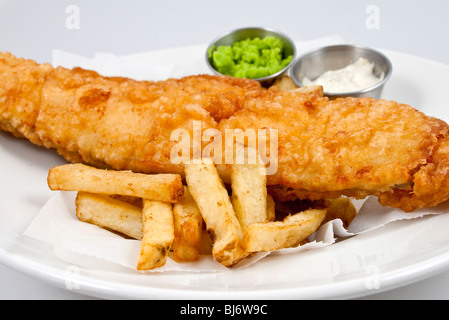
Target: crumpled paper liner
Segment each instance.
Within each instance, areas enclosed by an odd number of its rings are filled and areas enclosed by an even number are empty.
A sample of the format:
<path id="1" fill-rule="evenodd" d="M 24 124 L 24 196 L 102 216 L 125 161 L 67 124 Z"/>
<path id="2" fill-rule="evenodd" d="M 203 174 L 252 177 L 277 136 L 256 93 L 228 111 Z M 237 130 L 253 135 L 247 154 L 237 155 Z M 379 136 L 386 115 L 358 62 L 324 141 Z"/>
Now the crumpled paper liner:
<path id="1" fill-rule="evenodd" d="M 75 202 L 76 192 L 55 192 L 54 196 L 45 204 L 24 233 L 25 235 L 44 242 L 53 246 L 55 254 L 63 260 L 72 253 L 70 263 L 82 262 L 83 257 L 93 257 L 119 265 L 131 268 L 135 270 L 140 249 L 140 241 L 127 239 L 93 225 L 79 221 L 75 214 Z M 181 56 L 177 50 L 170 49 L 162 51 L 126 56 L 117 56 L 106 53 L 98 53 L 92 58 L 57 50 L 53 51 L 53 65 L 71 68 L 78 66 L 83 68 L 95 70 L 104 76 L 120 76 L 129 77 L 139 80 L 162 80 L 172 77 L 180 77 L 194 74 L 211 73 L 204 60 L 205 46 L 185 47 Z M 381 207 L 374 196 L 365 200 L 353 202 L 358 210 L 358 214 L 347 230 L 340 219 L 330 221 L 325 224 L 310 237 L 310 242 L 300 247 L 284 249 L 268 253 L 260 253 L 244 260 L 230 270 L 214 261 L 211 256 L 202 256 L 199 261 L 190 263 L 177 263 L 168 258 L 166 265 L 152 272 L 176 271 L 197 272 L 216 272 L 233 270 L 248 267 L 271 254 L 295 254 L 302 251 L 320 248 L 331 245 L 338 239 L 352 236 L 378 228 L 394 221 L 415 219 L 428 215 L 445 213 L 449 211 L 449 202 L 436 208 L 419 210 L 412 213 L 405 213 L 400 210 Z M 337 35 L 307 41 L 295 42 L 299 54 L 323 46 L 345 42 Z"/>
<path id="2" fill-rule="evenodd" d="M 55 66 L 62 66 L 68 68 L 80 67 L 85 69 L 94 70 L 105 76 L 119 76 L 128 77 L 137 80 L 147 80 L 156 81 L 198 74 L 213 74 L 206 63 L 205 56 L 207 46 L 203 45 L 196 46 L 182 47 L 182 54 L 179 48 L 175 48 L 123 56 L 119 56 L 109 53 L 98 52 L 91 58 L 60 50 L 53 50 L 52 55 L 52 64 Z M 324 46 L 344 43 L 344 41 L 339 35 L 333 35 L 306 41 L 300 41 L 294 42 L 299 56 L 311 50 Z"/>
<path id="3" fill-rule="evenodd" d="M 53 197 L 46 203 L 26 230 L 25 235 L 52 245 L 57 256 L 61 253 L 74 252 L 81 260 L 83 255 L 98 258 L 130 268 L 136 269 L 140 248 L 140 240 L 126 239 L 118 235 L 94 225 L 78 220 L 75 213 L 75 204 L 76 192 L 56 191 Z M 201 256 L 199 261 L 187 263 L 178 263 L 168 258 L 166 264 L 162 267 L 148 272 L 182 271 L 187 272 L 216 272 L 230 270 L 236 270 L 248 267 L 270 254 L 280 255 L 285 254 L 294 254 L 306 250 L 316 249 L 332 245 L 336 240 L 356 235 L 376 229 L 394 221 L 418 219 L 424 216 L 449 212 L 449 201 L 435 208 L 423 209 L 410 213 L 406 213 L 398 209 L 382 207 L 378 203 L 376 197 L 369 197 L 365 200 L 352 202 L 356 208 L 359 207 L 357 215 L 347 230 L 340 219 L 335 219 L 324 224 L 309 238 L 310 242 L 300 247 L 283 249 L 271 252 L 264 252 L 258 253 L 244 260 L 232 268 L 228 269 L 215 261 L 212 256 Z M 59 256 L 64 260 L 64 255 Z"/>

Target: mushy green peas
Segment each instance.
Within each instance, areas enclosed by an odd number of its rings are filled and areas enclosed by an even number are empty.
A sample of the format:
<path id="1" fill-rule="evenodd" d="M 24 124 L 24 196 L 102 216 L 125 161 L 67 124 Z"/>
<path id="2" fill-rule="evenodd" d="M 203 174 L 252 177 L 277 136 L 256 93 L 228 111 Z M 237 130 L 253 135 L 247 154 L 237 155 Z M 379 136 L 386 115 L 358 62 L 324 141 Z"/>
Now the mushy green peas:
<path id="1" fill-rule="evenodd" d="M 285 45 L 281 39 L 269 36 L 262 39 L 258 37 L 250 39 L 246 39 L 235 43 L 231 46 L 218 46 L 215 51 L 213 47 L 209 52 L 209 57 L 212 58 L 212 63 L 215 69 L 222 74 L 228 75 L 240 78 L 248 78 L 252 79 L 263 78 L 278 72 L 288 65 L 292 59 L 292 54 L 284 58 Z"/>

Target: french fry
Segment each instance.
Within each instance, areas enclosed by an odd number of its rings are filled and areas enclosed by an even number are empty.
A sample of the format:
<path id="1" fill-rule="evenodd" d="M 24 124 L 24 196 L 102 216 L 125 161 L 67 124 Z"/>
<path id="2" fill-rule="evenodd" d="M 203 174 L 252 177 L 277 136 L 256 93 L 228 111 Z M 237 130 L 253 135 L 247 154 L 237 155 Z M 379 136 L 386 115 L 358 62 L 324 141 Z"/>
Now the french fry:
<path id="1" fill-rule="evenodd" d="M 213 242 L 212 251 L 213 256 L 216 261 L 227 267 L 231 267 L 243 259 L 248 255 L 243 248 L 242 244 L 243 238 L 243 232 L 236 216 L 226 189 L 218 174 L 212 159 L 207 158 L 202 160 L 202 164 L 190 163 L 185 166 L 186 179 L 190 192 L 195 200 L 206 224 L 206 228 Z"/>
<path id="2" fill-rule="evenodd" d="M 277 87 L 279 91 L 289 91 L 295 89 L 299 88 L 298 87 L 289 76 L 282 76 L 275 80 L 275 81 L 273 84 L 273 86 Z"/>
<path id="3" fill-rule="evenodd" d="M 232 204 L 243 231 L 247 228 L 248 225 L 258 222 L 264 222 L 268 220 L 267 213 L 267 189 L 266 185 L 267 179 L 266 174 L 264 174 L 265 168 L 264 164 L 236 164 L 232 166 L 231 172 Z"/>
<path id="4" fill-rule="evenodd" d="M 202 232 L 201 242 L 200 251 L 200 255 L 212 255 L 212 242 L 210 237 L 206 230 L 203 229 Z"/>
<path id="5" fill-rule="evenodd" d="M 114 231 L 135 239 L 141 239 L 143 234 L 142 229 L 142 213 L 140 208 L 120 200 L 112 198 L 106 195 L 82 192 L 78 192 L 76 199 L 76 214 L 79 220 L 85 222 L 90 223 L 109 230 Z"/>
<path id="6" fill-rule="evenodd" d="M 143 227 L 143 235 L 141 241 L 141 248 L 137 266 L 137 270 L 148 270 L 161 267 L 166 263 L 166 259 L 174 239 L 173 213 L 171 204 L 163 202 L 143 199 L 142 219 Z"/>
<path id="7" fill-rule="evenodd" d="M 295 88 L 290 89 L 290 90 L 303 93 L 306 94 L 312 95 L 316 95 L 322 97 L 324 96 L 323 87 L 319 85 L 310 85 L 312 86 L 307 86 L 303 87 Z"/>
<path id="8" fill-rule="evenodd" d="M 195 201 L 190 193 L 188 188 L 185 187 L 184 194 L 173 207 L 174 229 L 174 239 L 171 252 L 169 256 L 175 261 L 180 262 L 195 261 L 199 259 L 200 253 L 203 229 L 202 230 L 203 222 L 201 214 Z"/>
<path id="9" fill-rule="evenodd" d="M 181 176 L 177 174 L 145 174 L 135 173 L 127 171 L 104 170 L 95 168 L 82 164 L 69 164 L 55 167 L 50 170 L 47 179 L 48 185 L 51 190 L 76 191 L 80 191 L 113 195 L 116 194 L 173 203 L 181 196 L 184 191 Z"/>
<path id="10" fill-rule="evenodd" d="M 326 216 L 327 209 L 310 209 L 287 217 L 282 221 L 277 221 L 261 223 L 256 223 L 249 225 L 245 232 L 244 244 L 247 251 L 250 252 L 269 251 L 292 247 L 298 246 L 302 241 L 306 239 L 317 230 Z"/>
<path id="11" fill-rule="evenodd" d="M 341 197 L 333 200 L 328 200 L 326 204 L 327 208 L 327 213 L 324 223 L 331 220 L 336 219 L 341 219 L 345 228 L 349 228 L 348 227 L 357 214 L 357 211 L 354 206 L 350 199 L 345 197 Z"/>
<path id="12" fill-rule="evenodd" d="M 267 194 L 267 221 L 274 221 L 276 217 L 275 205 L 275 201 L 274 200 L 271 196 Z"/>
<path id="13" fill-rule="evenodd" d="M 112 198 L 128 203 L 140 208 L 142 208 L 143 207 L 142 198 L 135 197 L 131 196 L 115 195 L 108 195 Z"/>

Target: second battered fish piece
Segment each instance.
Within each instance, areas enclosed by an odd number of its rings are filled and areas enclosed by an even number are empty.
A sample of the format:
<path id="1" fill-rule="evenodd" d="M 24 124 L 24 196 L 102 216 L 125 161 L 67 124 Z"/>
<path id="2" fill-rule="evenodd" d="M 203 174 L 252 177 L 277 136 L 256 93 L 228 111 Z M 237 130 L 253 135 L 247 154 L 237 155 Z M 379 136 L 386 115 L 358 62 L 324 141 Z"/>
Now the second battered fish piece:
<path id="1" fill-rule="evenodd" d="M 273 128 L 278 130 L 279 139 L 278 160 L 280 165 L 277 173 L 267 178 L 271 194 L 278 200 L 337 198 L 342 195 L 363 198 L 369 195 L 377 195 L 382 204 L 397 207 L 409 211 L 426 206 L 432 206 L 448 199 L 449 157 L 448 143 L 449 135 L 449 127 L 445 122 L 425 115 L 410 106 L 394 102 L 369 98 L 348 98 L 332 100 L 318 95 L 306 95 L 296 92 L 278 92 L 274 91 L 263 97 L 253 99 L 242 109 L 220 123 L 220 129 L 231 128 L 239 128 L 243 130 L 258 128 Z"/>

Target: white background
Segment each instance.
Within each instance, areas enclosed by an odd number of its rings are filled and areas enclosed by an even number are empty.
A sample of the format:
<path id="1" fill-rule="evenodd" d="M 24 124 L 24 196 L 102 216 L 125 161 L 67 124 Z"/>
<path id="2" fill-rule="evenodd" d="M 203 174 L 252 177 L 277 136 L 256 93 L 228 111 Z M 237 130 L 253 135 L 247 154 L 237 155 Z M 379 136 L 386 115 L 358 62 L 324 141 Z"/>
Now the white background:
<path id="1" fill-rule="evenodd" d="M 281 30 L 297 41 L 306 40 L 337 34 L 348 42 L 406 53 L 449 64 L 449 2 L 445 0 L 387 0 L 354 0 L 336 1 L 326 0 L 304 1 L 267 0 L 187 1 L 171 0 L 163 1 L 22 1 L 0 0 L 0 51 L 9 51 L 18 56 L 35 59 L 39 62 L 51 62 L 51 53 L 54 48 L 90 56 L 99 51 L 117 54 L 128 54 L 189 45 L 207 44 L 219 34 L 234 28 L 249 26 L 267 26 Z M 0 265 L 0 299 L 92 299 L 73 290 L 65 290 Z M 404 287 L 381 293 L 375 291 L 363 299 L 449 299 L 449 271 Z M 65 10 L 73 4 L 79 9 L 79 25 L 66 24 L 69 15 Z M 369 25 L 370 7 L 378 11 L 378 24 Z M 80 27 L 71 30 L 68 26 Z"/>

